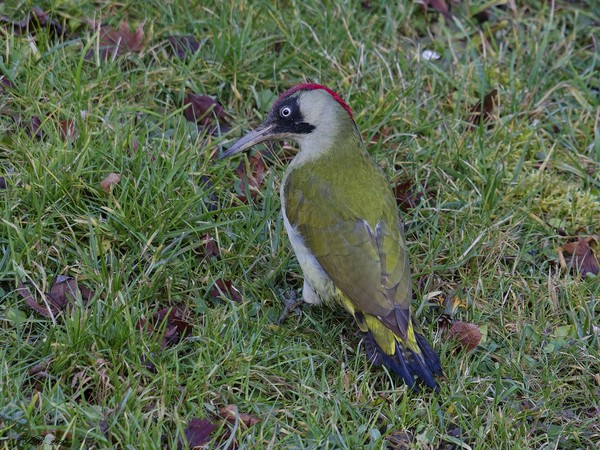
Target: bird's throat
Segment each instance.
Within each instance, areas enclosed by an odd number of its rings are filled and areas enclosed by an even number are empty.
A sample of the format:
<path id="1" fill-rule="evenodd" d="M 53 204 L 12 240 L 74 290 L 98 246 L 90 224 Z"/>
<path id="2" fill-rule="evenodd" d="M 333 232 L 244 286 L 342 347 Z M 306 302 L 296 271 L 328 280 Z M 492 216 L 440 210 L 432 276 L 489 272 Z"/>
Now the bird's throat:
<path id="1" fill-rule="evenodd" d="M 343 164 L 345 160 L 366 152 L 357 128 L 352 120 L 347 120 L 340 124 L 327 130 L 327 132 L 320 132 L 320 126 L 311 134 L 300 137 L 297 141 L 301 149 L 288 168 L 288 171 L 299 167 L 310 162 L 319 165 L 327 166 Z"/>

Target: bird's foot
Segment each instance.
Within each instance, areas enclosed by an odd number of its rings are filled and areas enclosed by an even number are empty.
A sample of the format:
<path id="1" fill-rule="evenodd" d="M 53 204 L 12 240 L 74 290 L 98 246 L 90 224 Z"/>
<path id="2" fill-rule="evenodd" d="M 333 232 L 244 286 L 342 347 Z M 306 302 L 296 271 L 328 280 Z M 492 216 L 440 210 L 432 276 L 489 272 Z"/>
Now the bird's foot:
<path id="1" fill-rule="evenodd" d="M 297 291 L 291 291 L 290 295 L 286 296 L 283 290 L 280 289 L 280 294 L 283 300 L 284 308 L 278 320 L 278 324 L 282 324 L 290 313 L 296 310 L 300 306 L 304 303 L 304 299 L 295 292 Z"/>

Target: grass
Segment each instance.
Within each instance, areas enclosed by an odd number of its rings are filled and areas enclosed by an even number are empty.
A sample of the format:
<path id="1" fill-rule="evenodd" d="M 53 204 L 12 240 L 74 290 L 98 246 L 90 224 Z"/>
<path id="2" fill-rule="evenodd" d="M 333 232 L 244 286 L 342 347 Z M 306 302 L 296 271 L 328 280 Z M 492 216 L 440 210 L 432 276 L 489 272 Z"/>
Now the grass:
<path id="1" fill-rule="evenodd" d="M 332 2 L 326 9 L 317 1 L 259 2 L 125 2 L 37 2 L 37 6 L 77 31 L 68 40 L 52 39 L 47 29 L 29 40 L 1 26 L 0 68 L 15 86 L 0 95 L 0 171 L 8 186 L 0 192 L 0 297 L 0 445 L 6 449 L 34 447 L 34 438 L 52 434 L 63 448 L 174 448 L 192 417 L 207 418 L 219 427 L 213 436 L 228 436 L 241 448 L 374 449 L 411 448 L 595 448 L 599 442 L 600 369 L 598 336 L 600 283 L 597 276 L 580 277 L 559 268 L 555 249 L 567 242 L 565 235 L 600 233 L 598 5 L 592 1 L 463 2 L 453 10 L 458 21 L 450 23 L 412 2 Z M 284 233 L 277 196 L 285 164 L 277 157 L 267 159 L 266 178 L 248 205 L 239 201 L 240 184 L 235 162 L 214 160 L 211 153 L 261 120 L 278 93 L 301 81 L 321 82 L 340 92 L 352 107 L 372 153 L 391 180 L 408 180 L 425 194 L 405 215 L 415 290 L 414 308 L 443 362 L 441 393 L 412 392 L 387 373 L 368 364 L 354 325 L 342 311 L 307 307 L 280 326 L 275 323 L 282 306 L 279 292 L 301 288 L 301 274 Z M 69 275 L 93 291 L 93 299 L 52 320 L 32 312 L 16 289 L 21 280 L 39 301 L 58 275 Z M 474 352 L 461 352 L 436 324 L 441 311 L 423 299 L 438 291 L 442 297 L 458 294 L 466 305 L 455 318 L 477 324 L 487 334 Z M 135 27 L 143 23 L 145 50 L 102 62 L 96 48 L 98 38 L 83 21 L 87 16 L 117 26 L 124 17 Z M 186 91 L 215 96 L 232 118 L 232 132 L 212 135 L 183 119 L 182 103 Z M 164 349 L 159 333 L 140 332 L 138 323 L 166 307 L 180 307 L 193 327 L 190 336 Z M 201 43 L 198 53 L 183 60 L 169 57 L 161 43 L 172 34 L 194 34 Z M 488 123 L 469 130 L 469 111 L 494 87 L 499 99 Z M 261 421 L 223 434 L 231 425 L 218 418 L 218 411 L 229 404 Z M 21 20 L 33 5 L 28 1 L 0 4 L 0 13 Z M 218 279 L 230 281 L 243 295 L 238 303 L 226 291 L 218 298 Z M 72 119 L 78 135 L 68 140 L 61 138 L 59 121 Z M 109 194 L 100 189 L 100 183 L 111 171 L 123 176 Z M 43 138 L 34 138 L 27 130 L 32 116 L 41 117 Z M 216 240 L 221 255 L 205 258 L 205 234 Z M 491 5 L 489 20 L 479 24 L 473 15 Z M 442 58 L 427 62 L 420 55 L 425 48 L 436 51 Z M 37 366 L 44 376 L 30 374 Z"/>

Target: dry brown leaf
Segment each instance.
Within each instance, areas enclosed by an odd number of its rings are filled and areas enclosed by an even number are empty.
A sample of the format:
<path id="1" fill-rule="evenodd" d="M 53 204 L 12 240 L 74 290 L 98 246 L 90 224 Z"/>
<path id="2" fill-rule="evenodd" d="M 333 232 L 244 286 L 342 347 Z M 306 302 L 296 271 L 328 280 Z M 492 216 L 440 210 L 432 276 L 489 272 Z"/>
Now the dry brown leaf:
<path id="1" fill-rule="evenodd" d="M 223 297 L 224 295 L 229 297 L 232 300 L 238 303 L 242 301 L 242 296 L 239 290 L 233 286 L 232 282 L 228 280 L 217 279 L 214 286 L 210 292 L 210 295 L 214 298 L 226 298 L 228 297 Z"/>
<path id="2" fill-rule="evenodd" d="M 141 364 L 150 372 L 155 374 L 159 372 L 155 365 L 150 358 L 145 355 L 141 355 Z"/>
<path id="3" fill-rule="evenodd" d="M 256 417 L 249 414 L 243 413 L 239 413 L 238 409 L 236 405 L 227 405 L 219 410 L 220 415 L 231 423 L 236 423 L 236 418 L 248 428 L 260 422 L 260 419 Z"/>
<path id="4" fill-rule="evenodd" d="M 442 14 L 446 19 L 450 19 L 452 18 L 452 14 L 450 12 L 447 2 L 444 0 L 424 0 L 424 4 L 428 7 L 430 7 Z"/>
<path id="5" fill-rule="evenodd" d="M 143 24 L 139 25 L 137 29 L 133 31 L 128 23 L 123 20 L 117 29 L 108 25 L 98 25 L 92 21 L 92 26 L 97 30 L 99 34 L 98 38 L 99 46 L 98 50 L 102 61 L 131 53 L 140 53 L 145 47 Z M 90 50 L 85 57 L 87 60 L 94 58 L 94 51 Z"/>
<path id="6" fill-rule="evenodd" d="M 113 187 L 119 183 L 121 179 L 121 175 L 116 173 L 111 173 L 100 183 L 100 187 L 104 192 L 109 193 L 111 192 Z"/>
<path id="7" fill-rule="evenodd" d="M 399 431 L 393 431 L 384 437 L 387 442 L 387 446 L 388 450 L 407 450 L 412 448 L 413 437 L 412 433 L 398 430 Z"/>
<path id="8" fill-rule="evenodd" d="M 480 24 L 484 23 L 490 20 L 491 15 L 488 9 L 484 9 L 473 16 L 477 21 Z"/>
<path id="9" fill-rule="evenodd" d="M 246 173 L 246 166 L 243 160 L 235 170 L 235 172 L 241 180 L 240 187 L 241 194 L 237 196 L 243 203 L 248 203 L 248 199 L 251 198 L 255 201 L 257 194 L 257 189 L 261 186 L 265 176 L 265 165 L 261 153 L 257 153 L 249 158 L 249 167 L 250 173 Z M 247 187 L 250 188 L 250 192 L 248 193 Z"/>
<path id="10" fill-rule="evenodd" d="M 155 322 L 162 323 L 165 319 L 166 321 L 165 335 L 163 336 L 162 347 L 165 348 L 168 346 L 173 345 L 179 342 L 181 338 L 187 334 L 191 334 L 193 329 L 193 325 L 184 319 L 186 312 L 180 308 L 163 308 L 154 315 Z"/>
<path id="11" fill-rule="evenodd" d="M 205 202 L 206 208 L 207 206 L 208 211 L 215 211 L 219 209 L 219 203 L 218 198 L 213 188 L 213 184 L 211 179 L 205 175 L 201 176 L 200 188 L 204 194 L 206 192 Z"/>
<path id="12" fill-rule="evenodd" d="M 378 130 L 369 138 L 366 132 L 361 134 L 364 142 L 368 142 L 370 144 L 376 145 L 385 140 L 393 132 L 393 128 L 384 126 Z"/>
<path id="13" fill-rule="evenodd" d="M 192 35 L 184 35 L 182 36 L 171 36 L 167 37 L 172 55 L 177 57 L 182 60 L 194 54 L 199 50 L 200 46 L 200 42 Z"/>
<path id="14" fill-rule="evenodd" d="M 49 293 L 46 294 L 47 304 L 42 305 L 37 302 L 25 285 L 19 281 L 18 292 L 33 310 L 46 317 L 52 318 L 61 312 L 69 309 L 75 304 L 78 297 L 80 297 L 85 305 L 93 296 L 93 292 L 86 287 L 78 284 L 74 278 L 60 275 L 56 279 Z"/>
<path id="15" fill-rule="evenodd" d="M 207 127 L 214 123 L 215 116 L 222 130 L 225 130 L 229 128 L 228 119 L 228 115 L 220 104 L 211 97 L 208 96 L 189 93 L 184 99 L 184 116 L 189 122 L 197 123 L 203 127 Z"/>
<path id="16" fill-rule="evenodd" d="M 455 321 L 448 333 L 448 339 L 455 339 L 460 345 L 468 351 L 471 351 L 477 347 L 482 337 L 482 334 L 478 326 L 474 324 L 460 321 Z"/>
<path id="17" fill-rule="evenodd" d="M 14 84 L 4 75 L 0 75 L 0 94 L 5 93 L 3 92 L 7 89 L 14 89 Z"/>
<path id="18" fill-rule="evenodd" d="M 66 31 L 55 19 L 51 19 L 40 7 L 33 7 L 27 17 L 19 21 L 14 21 L 8 17 L 0 14 L 0 26 L 7 26 L 12 28 L 12 33 L 20 35 L 21 34 L 34 34 L 39 29 L 47 28 L 51 37 L 64 37 Z"/>
<path id="19" fill-rule="evenodd" d="M 54 122 L 50 117 L 30 116 L 32 117 L 29 119 L 25 118 L 18 114 L 13 113 L 12 118 L 17 127 L 24 129 L 25 133 L 33 138 L 42 139 L 46 137 L 46 133 L 43 131 L 43 127 L 47 126 L 47 122 Z M 77 136 L 77 131 L 75 125 L 75 121 L 71 119 L 67 119 L 56 123 L 61 139 L 65 140 L 71 140 Z"/>
<path id="20" fill-rule="evenodd" d="M 564 269 L 570 268 L 574 271 L 584 276 L 588 273 L 598 275 L 600 266 L 598 257 L 593 247 L 597 247 L 599 242 L 597 234 L 585 237 L 578 237 L 577 241 L 568 243 L 558 249 L 559 255 L 559 259 L 564 262 Z"/>
<path id="21" fill-rule="evenodd" d="M 60 121 L 59 126 L 60 135 L 63 140 L 66 141 L 70 140 L 76 137 L 76 132 L 75 123 L 73 119 L 68 119 Z"/>
<path id="22" fill-rule="evenodd" d="M 37 364 L 31 367 L 28 371 L 28 375 L 30 376 L 34 376 L 39 373 L 47 371 L 52 361 L 52 358 L 48 358 L 50 359 L 43 360 Z"/>
<path id="23" fill-rule="evenodd" d="M 396 200 L 398 206 L 402 211 L 406 211 L 417 206 L 421 200 L 423 196 L 422 192 L 415 189 L 413 183 L 410 181 L 402 181 L 397 183 L 394 187 L 394 192 Z"/>
<path id="24" fill-rule="evenodd" d="M 483 101 L 478 101 L 472 108 L 470 112 L 468 121 L 472 128 L 475 128 L 482 124 L 488 123 L 492 117 L 495 106 L 498 101 L 498 93 L 497 89 L 494 89 L 485 95 Z"/>
<path id="25" fill-rule="evenodd" d="M 39 138 L 39 139 L 43 138 L 44 134 L 41 128 L 42 121 L 41 120 L 38 116 L 32 116 L 31 121 L 30 123 L 26 125 L 26 133 L 32 137 Z"/>
<path id="26" fill-rule="evenodd" d="M 63 310 L 74 303 L 77 298 L 79 293 L 83 302 L 86 303 L 93 297 L 92 291 L 84 286 L 79 286 L 74 278 L 66 276 L 58 275 L 48 295 L 54 305 Z"/>
<path id="27" fill-rule="evenodd" d="M 42 315 L 46 317 L 52 317 L 56 314 L 53 312 L 53 308 L 49 307 L 45 307 L 37 303 L 37 302 L 27 287 L 19 280 L 17 291 L 25 301 L 30 308 Z"/>
<path id="28" fill-rule="evenodd" d="M 134 150 L 132 151 L 136 152 L 138 151 L 140 147 L 140 143 L 139 142 L 135 137 L 131 137 L 129 143 L 131 150 Z"/>
<path id="29" fill-rule="evenodd" d="M 144 317 L 139 319 L 137 325 L 138 329 L 146 331 L 149 335 L 164 329 L 164 332 L 161 338 L 161 348 L 166 348 L 176 344 L 187 334 L 191 334 L 194 326 L 184 318 L 188 315 L 184 309 L 175 307 L 176 308 L 163 308 L 154 314 L 151 320 L 146 320 Z"/>
<path id="30" fill-rule="evenodd" d="M 463 430 L 459 427 L 450 422 L 448 422 L 446 426 L 446 434 L 441 436 L 442 441 L 442 445 L 438 446 L 438 450 L 453 450 L 457 448 L 455 443 L 458 439 L 458 441 L 463 442 L 465 438 Z"/>
<path id="31" fill-rule="evenodd" d="M 204 245 L 204 251 L 203 253 L 205 257 L 210 258 L 215 257 L 220 255 L 220 251 L 216 240 L 212 238 L 209 234 L 202 235 L 201 241 Z"/>
<path id="32" fill-rule="evenodd" d="M 53 377 L 48 371 L 52 359 L 46 359 L 31 367 L 28 371 L 28 376 L 24 383 L 22 387 L 30 387 L 34 391 L 43 392 L 43 384 L 44 380 L 48 379 L 52 379 Z"/>
<path id="33" fill-rule="evenodd" d="M 213 432 L 217 429 L 217 425 L 213 424 L 210 420 L 204 419 L 192 418 L 189 423 L 188 426 L 184 432 L 185 436 L 185 441 L 180 439 L 177 448 L 180 450 L 184 448 L 188 448 L 192 449 L 199 448 L 205 448 L 211 441 Z"/>

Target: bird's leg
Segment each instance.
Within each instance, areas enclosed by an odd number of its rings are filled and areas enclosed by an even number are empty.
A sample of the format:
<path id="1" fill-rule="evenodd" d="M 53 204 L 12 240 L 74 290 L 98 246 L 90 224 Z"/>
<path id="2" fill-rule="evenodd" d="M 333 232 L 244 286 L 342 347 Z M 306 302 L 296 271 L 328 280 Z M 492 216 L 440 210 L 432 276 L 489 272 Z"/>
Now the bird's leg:
<path id="1" fill-rule="evenodd" d="M 284 291 L 281 289 L 279 289 L 284 305 L 284 308 L 278 320 L 278 324 L 282 324 L 290 313 L 295 310 L 304 303 L 303 297 L 298 297 L 296 291 L 292 290 L 289 296 L 285 295 Z"/>

